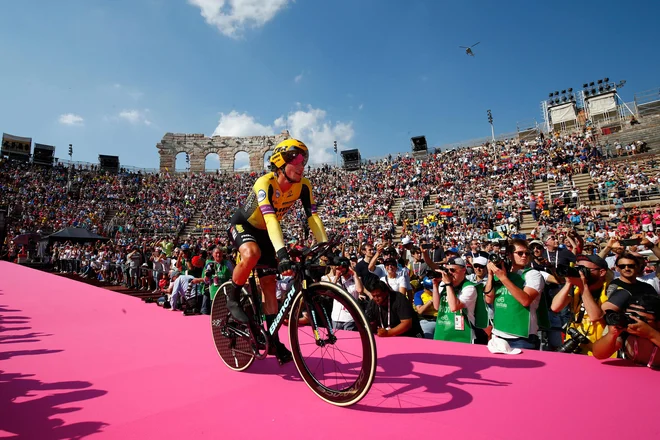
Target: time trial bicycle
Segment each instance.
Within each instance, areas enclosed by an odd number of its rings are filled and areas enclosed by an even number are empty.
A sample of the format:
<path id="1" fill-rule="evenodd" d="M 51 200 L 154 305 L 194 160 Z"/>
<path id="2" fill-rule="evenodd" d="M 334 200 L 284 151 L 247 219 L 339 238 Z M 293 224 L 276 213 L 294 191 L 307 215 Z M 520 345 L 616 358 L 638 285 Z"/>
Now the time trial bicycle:
<path id="1" fill-rule="evenodd" d="M 261 291 L 258 286 L 255 274 L 258 267 L 253 270 L 248 283 L 249 289 L 243 288 L 240 301 L 249 319 L 249 323 L 242 323 L 233 319 L 226 306 L 226 292 L 232 281 L 223 283 L 213 300 L 211 314 L 211 327 L 216 350 L 224 363 L 232 370 L 244 371 L 257 359 L 264 359 L 267 355 L 272 335 L 276 333 L 288 318 L 288 331 L 293 360 L 302 379 L 315 394 L 328 403 L 339 406 L 347 406 L 355 404 L 367 394 L 374 380 L 377 363 L 377 355 L 374 337 L 368 322 L 357 301 L 340 286 L 326 282 L 316 282 L 314 275 L 327 267 L 320 264 L 320 258 L 328 254 L 339 241 L 332 239 L 308 249 L 289 252 L 293 261 L 294 273 L 290 289 L 283 298 L 277 314 L 270 328 L 265 328 L 261 308 Z M 355 331 L 333 329 L 331 315 L 337 306 L 350 315 L 355 324 Z"/>

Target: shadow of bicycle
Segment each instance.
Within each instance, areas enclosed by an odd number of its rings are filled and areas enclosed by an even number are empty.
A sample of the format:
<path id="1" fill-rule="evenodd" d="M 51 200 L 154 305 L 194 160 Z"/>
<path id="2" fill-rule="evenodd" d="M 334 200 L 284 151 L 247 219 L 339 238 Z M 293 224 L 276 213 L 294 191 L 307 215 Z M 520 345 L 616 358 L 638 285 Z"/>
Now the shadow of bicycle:
<path id="1" fill-rule="evenodd" d="M 447 411 L 467 406 L 475 399 L 468 389 L 473 386 L 506 387 L 513 383 L 500 380 L 496 368 L 520 369 L 539 368 L 545 365 L 542 361 L 512 357 L 480 357 L 465 355 L 422 353 L 397 353 L 379 358 L 375 380 L 369 393 L 357 404 L 349 408 L 353 410 L 381 413 L 427 413 Z M 293 363 L 279 368 L 274 358 L 269 358 L 264 361 L 255 363 L 247 372 L 255 374 L 277 374 L 286 380 L 302 381 Z M 357 375 L 360 364 L 339 361 L 335 359 L 323 359 L 319 357 L 311 359 L 310 363 L 319 362 L 326 367 L 321 367 L 320 371 L 328 372 L 337 367 L 336 362 L 340 362 L 341 371 L 349 371 Z"/>

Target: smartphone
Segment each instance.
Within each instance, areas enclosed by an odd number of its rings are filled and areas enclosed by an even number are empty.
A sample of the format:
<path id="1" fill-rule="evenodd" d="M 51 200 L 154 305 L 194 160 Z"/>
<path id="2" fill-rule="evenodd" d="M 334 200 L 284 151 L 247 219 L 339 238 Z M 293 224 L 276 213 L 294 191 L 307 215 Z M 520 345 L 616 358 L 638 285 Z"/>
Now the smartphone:
<path id="1" fill-rule="evenodd" d="M 632 246 L 639 245 L 641 241 L 639 238 L 635 238 L 637 239 L 623 239 L 618 242 L 623 246 Z"/>
<path id="2" fill-rule="evenodd" d="M 421 247 L 422 249 L 427 250 L 432 248 L 432 244 L 422 244 Z"/>

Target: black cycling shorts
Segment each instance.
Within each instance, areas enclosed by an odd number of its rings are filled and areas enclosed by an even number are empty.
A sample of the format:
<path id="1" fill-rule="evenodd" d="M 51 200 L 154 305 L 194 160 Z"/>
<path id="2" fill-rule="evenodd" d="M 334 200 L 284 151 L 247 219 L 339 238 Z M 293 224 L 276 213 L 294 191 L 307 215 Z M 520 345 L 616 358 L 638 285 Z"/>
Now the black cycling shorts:
<path id="1" fill-rule="evenodd" d="M 238 250 L 243 243 L 253 242 L 257 244 L 260 250 L 261 255 L 257 264 L 261 266 L 266 266 L 266 268 L 257 271 L 259 277 L 278 274 L 277 267 L 278 265 L 275 251 L 267 231 L 258 229 L 249 224 L 244 223 L 232 224 L 229 229 L 229 236 Z"/>

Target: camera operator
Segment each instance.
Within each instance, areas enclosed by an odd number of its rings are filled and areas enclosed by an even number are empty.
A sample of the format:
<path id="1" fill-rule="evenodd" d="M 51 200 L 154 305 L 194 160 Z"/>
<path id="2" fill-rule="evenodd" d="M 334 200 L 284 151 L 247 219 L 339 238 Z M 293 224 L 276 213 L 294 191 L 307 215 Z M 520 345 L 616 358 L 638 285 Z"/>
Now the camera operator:
<path id="1" fill-rule="evenodd" d="M 225 258 L 225 254 L 224 250 L 221 246 L 217 245 L 211 250 L 211 260 L 207 260 L 205 266 L 202 277 L 206 286 L 204 290 L 201 309 L 201 314 L 210 314 L 211 304 L 221 285 L 225 282 L 230 280 L 234 267 L 232 262 Z"/>
<path id="2" fill-rule="evenodd" d="M 647 366 L 656 369 L 660 369 L 660 326 L 658 322 L 660 315 L 660 297 L 655 294 L 643 294 L 632 298 L 628 305 L 625 313 L 606 311 L 605 320 L 608 325 L 603 337 L 593 344 L 593 355 L 598 359 L 605 359 L 610 357 L 622 347 L 626 358 L 637 364 Z"/>
<path id="3" fill-rule="evenodd" d="M 332 270 L 321 278 L 321 281 L 325 281 L 330 283 L 339 285 L 342 287 L 358 301 L 363 292 L 363 287 L 360 278 L 355 271 L 350 268 L 350 260 L 344 257 L 338 257 L 333 261 Z M 333 328 L 336 330 L 348 330 L 352 331 L 356 330 L 356 325 L 351 315 L 347 312 L 340 302 L 333 300 L 332 316 Z"/>
<path id="4" fill-rule="evenodd" d="M 606 261 L 597 255 L 579 255 L 577 259 L 577 266 L 565 276 L 566 282 L 559 292 L 554 296 L 551 306 L 551 310 L 557 313 L 569 306 L 571 318 L 566 328 L 566 341 L 558 351 L 572 353 L 579 353 L 592 355 L 592 344 L 601 337 L 604 327 L 603 319 L 604 314 L 600 305 L 607 300 L 607 282 L 608 266 Z"/>
<path id="5" fill-rule="evenodd" d="M 608 310 L 618 311 L 625 310 L 628 304 L 633 298 L 647 294 L 653 294 L 658 295 L 654 288 L 650 285 L 637 279 L 638 276 L 641 272 L 641 262 L 639 258 L 629 253 L 623 253 L 617 257 L 615 265 L 619 272 L 619 277 L 613 280 L 607 290 L 607 294 L 608 300 L 602 306 L 604 313 Z"/>
<path id="6" fill-rule="evenodd" d="M 475 343 L 475 307 L 477 296 L 477 290 L 474 283 L 465 280 L 466 270 L 466 262 L 461 258 L 453 258 L 448 261 L 446 266 L 437 269 L 442 274 L 441 278 L 433 278 L 433 307 L 438 310 L 434 335 L 435 340 L 471 343 Z"/>
<path id="7" fill-rule="evenodd" d="M 539 349 L 540 341 L 537 335 L 539 324 L 537 314 L 545 282 L 540 272 L 530 268 L 530 253 L 527 242 L 521 239 L 513 239 L 507 249 L 507 255 L 511 265 L 508 271 L 505 266 L 504 261 L 495 262 L 491 259 L 487 266 L 488 270 L 488 279 L 484 292 L 487 303 L 494 304 L 493 335 L 506 341 L 513 348 Z"/>

